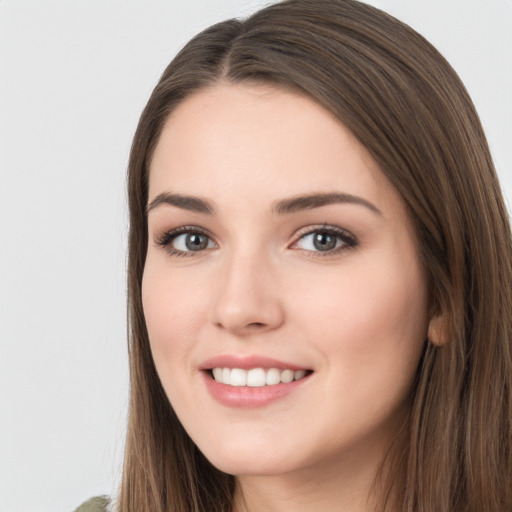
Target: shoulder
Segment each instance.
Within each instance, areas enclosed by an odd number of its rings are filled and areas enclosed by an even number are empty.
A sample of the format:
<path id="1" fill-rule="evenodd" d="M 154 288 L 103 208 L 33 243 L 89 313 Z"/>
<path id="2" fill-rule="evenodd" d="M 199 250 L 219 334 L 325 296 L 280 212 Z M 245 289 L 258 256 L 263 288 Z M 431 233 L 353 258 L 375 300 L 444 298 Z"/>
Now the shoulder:
<path id="1" fill-rule="evenodd" d="M 110 500 L 109 498 L 105 496 L 95 497 L 87 501 L 78 507 L 74 512 L 109 512 L 109 508 Z"/>

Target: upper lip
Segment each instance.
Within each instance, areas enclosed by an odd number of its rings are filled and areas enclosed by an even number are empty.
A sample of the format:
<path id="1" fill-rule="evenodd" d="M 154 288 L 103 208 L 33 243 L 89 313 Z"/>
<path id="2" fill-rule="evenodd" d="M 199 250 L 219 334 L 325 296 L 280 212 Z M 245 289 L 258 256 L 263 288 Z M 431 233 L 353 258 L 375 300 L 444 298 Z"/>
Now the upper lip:
<path id="1" fill-rule="evenodd" d="M 200 370 L 209 370 L 213 368 L 238 368 L 248 370 L 254 368 L 270 368 L 298 370 L 308 370 L 309 368 L 287 362 L 264 356 L 256 355 L 245 355 L 245 356 L 225 354 L 221 355 L 215 356 L 203 362 L 200 367 Z"/>

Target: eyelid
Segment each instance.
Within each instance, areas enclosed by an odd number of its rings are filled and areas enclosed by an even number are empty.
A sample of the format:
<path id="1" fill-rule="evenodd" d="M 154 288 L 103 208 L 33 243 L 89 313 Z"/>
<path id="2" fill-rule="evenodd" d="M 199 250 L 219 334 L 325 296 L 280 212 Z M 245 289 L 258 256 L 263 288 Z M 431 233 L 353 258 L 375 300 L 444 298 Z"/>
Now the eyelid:
<path id="1" fill-rule="evenodd" d="M 172 239 L 181 234 L 188 233 L 199 233 L 211 237 L 207 230 L 198 226 L 192 225 L 187 225 L 183 226 L 179 226 L 179 227 L 166 230 L 159 234 L 155 235 L 155 243 L 158 245 L 163 245 L 170 242 Z"/>
<path id="2" fill-rule="evenodd" d="M 205 249 L 197 251 L 183 251 L 173 248 L 171 244 L 179 235 L 197 233 L 206 236 L 217 247 L 219 247 L 213 236 L 206 230 L 198 226 L 190 225 L 182 226 L 173 229 L 167 230 L 155 237 L 155 245 L 162 247 L 172 256 L 197 256 L 211 249 Z"/>
<path id="3" fill-rule="evenodd" d="M 295 248 L 297 250 L 301 250 L 310 253 L 316 257 L 325 257 L 334 255 L 346 250 L 355 248 L 358 244 L 357 238 L 352 233 L 347 230 L 334 225 L 322 224 L 323 225 L 308 226 L 300 229 L 294 236 L 294 240 L 289 247 L 293 249 L 298 243 L 298 242 L 306 237 L 306 236 L 321 232 L 335 236 L 341 239 L 343 243 L 340 247 L 325 251 L 304 249 L 300 248 Z"/>
<path id="4" fill-rule="evenodd" d="M 323 224 L 309 226 L 302 228 L 295 233 L 293 237 L 293 241 L 289 246 L 289 248 L 306 252 L 316 257 L 328 257 L 357 246 L 358 242 L 355 236 L 350 232 L 340 227 L 328 224 Z M 180 235 L 197 233 L 206 236 L 218 249 L 218 244 L 209 231 L 201 227 L 193 225 L 187 225 L 164 231 L 161 235 L 155 236 L 155 245 L 165 248 L 171 256 L 198 256 L 212 249 L 211 247 L 196 251 L 191 250 L 187 251 L 176 249 L 170 244 Z M 300 240 L 315 233 L 326 233 L 336 237 L 342 241 L 342 245 L 326 251 L 305 249 L 296 247 Z"/>

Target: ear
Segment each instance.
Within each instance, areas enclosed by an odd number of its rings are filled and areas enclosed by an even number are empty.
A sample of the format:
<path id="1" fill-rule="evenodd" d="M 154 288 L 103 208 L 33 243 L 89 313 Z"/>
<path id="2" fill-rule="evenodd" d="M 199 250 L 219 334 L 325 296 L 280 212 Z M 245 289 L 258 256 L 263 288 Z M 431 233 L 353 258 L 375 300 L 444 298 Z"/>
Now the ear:
<path id="1" fill-rule="evenodd" d="M 433 345 L 437 346 L 441 346 L 448 342 L 449 337 L 448 330 L 448 319 L 446 314 L 442 313 L 439 313 L 432 317 L 429 323 L 428 330 L 428 339 Z"/>

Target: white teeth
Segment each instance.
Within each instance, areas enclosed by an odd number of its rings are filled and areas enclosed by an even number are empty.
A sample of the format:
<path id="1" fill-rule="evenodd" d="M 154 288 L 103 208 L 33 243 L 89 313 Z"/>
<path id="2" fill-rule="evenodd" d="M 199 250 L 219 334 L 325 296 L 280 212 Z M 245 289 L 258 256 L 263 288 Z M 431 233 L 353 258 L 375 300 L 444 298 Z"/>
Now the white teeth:
<path id="1" fill-rule="evenodd" d="M 257 368 L 247 371 L 247 386 L 254 387 L 261 387 L 265 385 L 265 370 L 261 368 Z"/>
<path id="2" fill-rule="evenodd" d="M 294 379 L 294 371 L 292 370 L 284 370 L 281 374 L 281 382 L 286 383 L 292 382 Z"/>
<path id="3" fill-rule="evenodd" d="M 280 383 L 280 370 L 279 370 L 275 368 L 272 368 L 267 370 L 266 375 L 266 384 L 269 385 L 275 385 Z"/>
<path id="4" fill-rule="evenodd" d="M 231 371 L 230 385 L 238 387 L 247 385 L 247 371 L 243 370 L 244 369 L 233 368 Z"/>
<path id="5" fill-rule="evenodd" d="M 214 380 L 220 383 L 226 384 L 237 387 L 244 386 L 255 387 L 259 387 L 275 385 L 282 383 L 289 383 L 295 380 L 299 380 L 306 376 L 306 370 L 299 370 L 295 371 L 290 369 L 281 370 L 276 368 L 271 368 L 267 369 L 261 368 L 255 368 L 248 370 L 237 368 L 213 368 L 212 372 Z"/>
<path id="6" fill-rule="evenodd" d="M 224 368 L 222 371 L 222 382 L 225 384 L 231 384 L 231 370 L 228 368 Z"/>

